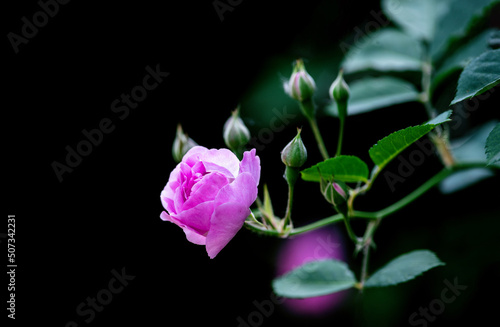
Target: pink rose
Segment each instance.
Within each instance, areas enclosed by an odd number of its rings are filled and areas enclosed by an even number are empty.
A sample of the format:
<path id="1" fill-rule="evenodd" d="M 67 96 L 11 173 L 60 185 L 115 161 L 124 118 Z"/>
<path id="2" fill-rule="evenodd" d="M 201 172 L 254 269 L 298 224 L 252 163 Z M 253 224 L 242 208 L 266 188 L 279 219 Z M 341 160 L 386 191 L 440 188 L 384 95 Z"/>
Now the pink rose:
<path id="1" fill-rule="evenodd" d="M 256 149 L 245 152 L 241 161 L 230 151 L 226 149 L 208 149 L 201 146 L 195 146 L 186 153 L 182 160 L 170 174 L 169 180 L 161 194 L 161 201 L 167 212 L 163 211 L 160 216 L 162 220 L 169 221 L 179 226 L 184 230 L 187 240 L 195 244 L 204 245 L 210 258 L 214 258 L 240 230 L 250 213 L 250 207 L 257 198 L 257 188 L 260 177 L 260 158 L 255 155 Z"/>

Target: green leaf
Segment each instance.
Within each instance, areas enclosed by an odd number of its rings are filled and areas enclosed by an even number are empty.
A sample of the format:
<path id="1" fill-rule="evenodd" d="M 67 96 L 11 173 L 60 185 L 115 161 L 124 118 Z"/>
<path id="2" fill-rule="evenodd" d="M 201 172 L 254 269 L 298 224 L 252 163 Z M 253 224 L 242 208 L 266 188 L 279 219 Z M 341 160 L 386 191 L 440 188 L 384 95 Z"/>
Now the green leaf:
<path id="1" fill-rule="evenodd" d="M 486 123 L 460 138 L 450 141 L 450 148 L 456 164 L 482 163 L 486 166 L 488 162 L 487 157 L 484 151 L 488 136 L 499 122 L 497 121 L 491 121 Z M 494 173 L 490 170 L 500 168 L 500 163 L 496 162 L 492 162 L 488 168 L 478 168 L 463 170 L 454 173 L 441 182 L 439 186 L 440 191 L 445 194 L 449 194 L 461 190 L 482 180 L 494 176 Z"/>
<path id="2" fill-rule="evenodd" d="M 470 62 L 465 68 L 461 74 L 458 83 L 456 96 L 451 103 L 451 105 L 472 97 L 483 93 L 500 83 L 500 49 L 495 50 L 491 50 L 484 53 Z"/>
<path id="3" fill-rule="evenodd" d="M 374 163 L 381 169 L 402 151 L 416 141 L 428 133 L 436 126 L 450 120 L 451 110 L 444 112 L 435 118 L 421 125 L 406 128 L 393 133 L 379 141 L 379 142 L 370 148 L 369 154 Z"/>
<path id="4" fill-rule="evenodd" d="M 274 292 L 279 296 L 290 298 L 305 298 L 325 295 L 341 291 L 352 287 L 357 283 L 353 273 L 344 262 L 333 259 L 309 262 L 295 269 L 288 273 L 273 280 L 272 284 Z"/>
<path id="5" fill-rule="evenodd" d="M 374 69 L 380 71 L 420 71 L 422 66 L 422 56 L 423 52 L 422 45 L 415 39 L 401 31 L 393 28 L 384 28 L 365 36 L 350 48 L 342 64 L 345 73 L 351 73 L 359 71 Z"/>
<path id="6" fill-rule="evenodd" d="M 411 35 L 419 39 L 428 40 L 432 40 L 435 33 L 438 21 L 446 12 L 448 1 L 424 0 L 383 0 L 381 4 L 383 10 L 388 17 Z"/>
<path id="7" fill-rule="evenodd" d="M 302 179 L 309 181 L 320 182 L 320 173 L 323 178 L 327 180 L 334 179 L 338 181 L 351 182 L 356 182 L 361 181 L 366 182 L 369 174 L 368 167 L 366 163 L 359 158 L 355 156 L 343 155 L 328 159 L 311 167 L 301 171 Z"/>
<path id="8" fill-rule="evenodd" d="M 463 45 L 449 56 L 444 61 L 436 72 L 432 82 L 434 90 L 437 85 L 443 82 L 454 73 L 464 69 L 470 61 L 488 50 L 488 42 L 494 30 L 489 28 L 478 35 L 467 43 Z"/>
<path id="9" fill-rule="evenodd" d="M 420 275 L 424 272 L 438 266 L 446 265 L 440 261 L 434 253 L 428 250 L 416 250 L 402 255 L 394 259 L 382 268 L 375 272 L 365 283 L 364 287 L 381 287 L 395 285 L 411 280 Z"/>
<path id="10" fill-rule="evenodd" d="M 488 161 L 488 165 L 491 165 L 496 163 L 500 163 L 500 123 L 498 123 L 490 133 L 486 141 L 485 149 L 485 153 Z"/>
<path id="11" fill-rule="evenodd" d="M 483 27 L 489 23 L 487 17 L 494 6 L 499 4 L 500 0 L 456 0 L 450 2 L 447 12 L 439 22 L 439 27 L 436 31 L 434 39 L 430 46 L 433 59 L 435 60 L 446 57 L 450 49 L 456 49 L 459 44 L 465 39 L 471 36 Z"/>
<path id="12" fill-rule="evenodd" d="M 365 77 L 365 78 L 349 83 L 350 95 L 348 102 L 348 115 L 355 115 L 386 107 L 393 105 L 419 100 L 419 93 L 413 84 L 401 79 L 390 77 Z M 327 113 L 337 117 L 337 106 L 335 102 L 326 108 Z"/>

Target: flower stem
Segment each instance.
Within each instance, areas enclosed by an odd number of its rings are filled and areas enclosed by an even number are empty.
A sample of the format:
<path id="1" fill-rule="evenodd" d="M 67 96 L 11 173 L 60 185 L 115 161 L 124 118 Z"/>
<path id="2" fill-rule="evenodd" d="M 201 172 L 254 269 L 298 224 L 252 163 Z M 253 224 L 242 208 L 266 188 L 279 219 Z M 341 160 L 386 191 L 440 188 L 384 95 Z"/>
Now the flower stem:
<path id="1" fill-rule="evenodd" d="M 307 119 L 310 125 L 317 143 L 320 152 L 324 160 L 328 159 L 329 157 L 327 150 L 318 127 L 314 112 L 315 112 L 313 100 L 302 101 L 304 102 L 299 102 L 299 106 Z"/>
<path id="2" fill-rule="evenodd" d="M 428 45 L 426 48 L 426 53 L 422 67 L 422 77 L 421 82 L 422 92 L 420 102 L 424 105 L 429 119 L 432 119 L 436 117 L 437 113 L 436 109 L 432 105 L 431 83 L 433 67 L 431 57 L 429 53 Z M 442 162 L 445 167 L 450 167 L 454 165 L 455 161 L 449 147 L 448 136 L 448 131 L 441 126 L 436 126 L 435 132 L 430 132 L 431 140 L 435 145 L 439 156 Z"/>
<path id="3" fill-rule="evenodd" d="M 339 156 L 341 153 L 342 144 L 343 140 L 344 127 L 345 119 L 340 119 L 340 123 L 338 141 L 337 148 L 335 156 Z"/>
<path id="4" fill-rule="evenodd" d="M 393 204 L 383 209 L 373 212 L 359 211 L 353 210 L 349 217 L 351 219 L 358 218 L 376 220 L 380 220 L 398 211 L 415 200 L 454 172 L 467 169 L 476 168 L 483 168 L 486 166 L 482 161 L 477 163 L 460 164 L 447 168 L 443 168 L 442 170 L 412 192 Z M 289 235 L 296 235 L 317 229 L 331 224 L 340 222 L 344 220 L 343 214 L 337 214 L 332 216 L 319 220 L 307 225 L 295 228 L 290 231 Z M 262 228 L 252 225 L 248 225 L 246 226 L 253 230 L 270 236 L 281 236 L 278 231 Z M 494 165 L 490 169 L 498 169 Z"/>

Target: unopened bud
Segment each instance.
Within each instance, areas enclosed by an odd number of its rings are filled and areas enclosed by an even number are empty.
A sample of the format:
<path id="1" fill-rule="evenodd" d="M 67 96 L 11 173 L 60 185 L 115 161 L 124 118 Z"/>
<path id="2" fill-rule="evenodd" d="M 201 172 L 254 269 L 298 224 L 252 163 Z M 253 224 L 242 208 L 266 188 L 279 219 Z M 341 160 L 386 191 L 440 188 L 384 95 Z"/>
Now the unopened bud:
<path id="1" fill-rule="evenodd" d="M 337 211 L 346 215 L 347 211 L 348 188 L 346 184 L 342 182 L 338 181 L 337 182 L 333 181 L 329 181 L 322 178 L 320 180 L 320 188 L 321 192 L 326 200 L 334 206 Z"/>
<path id="2" fill-rule="evenodd" d="M 336 101 L 338 110 L 338 114 L 340 119 L 344 119 L 347 115 L 347 102 L 351 93 L 347 84 L 343 78 L 343 70 L 341 69 L 337 77 L 330 87 L 329 92 L 331 98 Z"/>
<path id="3" fill-rule="evenodd" d="M 223 136 L 226 146 L 234 152 L 240 152 L 248 142 L 250 139 L 250 133 L 248 129 L 242 120 L 239 116 L 239 107 L 233 111 L 231 116 L 224 125 L 223 130 Z"/>
<path id="4" fill-rule="evenodd" d="M 285 83 L 284 86 L 285 91 L 289 96 L 298 101 L 302 102 L 311 99 L 314 93 L 316 86 L 313 78 L 309 75 L 305 69 L 304 63 L 301 59 L 297 59 L 295 63 L 294 69 L 288 83 Z"/>
<path id="5" fill-rule="evenodd" d="M 184 155 L 193 147 L 199 145 L 195 141 L 188 137 L 188 135 L 183 132 L 181 124 L 178 124 L 177 129 L 176 136 L 173 143 L 172 149 L 172 153 L 173 157 L 176 162 L 181 162 Z"/>
<path id="6" fill-rule="evenodd" d="M 299 168 L 304 164 L 307 159 L 307 151 L 303 142 L 300 135 L 302 129 L 297 129 L 297 134 L 294 139 L 287 144 L 281 153 L 281 158 L 284 164 L 288 167 Z"/>

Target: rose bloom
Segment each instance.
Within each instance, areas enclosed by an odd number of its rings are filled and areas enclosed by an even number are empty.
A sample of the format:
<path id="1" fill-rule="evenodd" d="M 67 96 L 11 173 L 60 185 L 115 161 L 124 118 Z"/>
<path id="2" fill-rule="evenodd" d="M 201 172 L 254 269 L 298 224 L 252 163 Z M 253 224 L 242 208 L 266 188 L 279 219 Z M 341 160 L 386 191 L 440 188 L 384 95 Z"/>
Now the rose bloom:
<path id="1" fill-rule="evenodd" d="M 182 160 L 170 174 L 169 180 L 161 194 L 161 201 L 165 209 L 160 216 L 162 220 L 171 222 L 182 228 L 186 235 L 187 240 L 195 244 L 204 245 L 210 258 L 214 258 L 240 230 L 250 213 L 250 207 L 257 198 L 257 188 L 260 177 L 260 158 L 255 155 L 256 150 L 246 151 L 241 161 L 230 151 L 226 149 L 210 149 L 200 146 L 195 146 L 186 153 Z"/>

